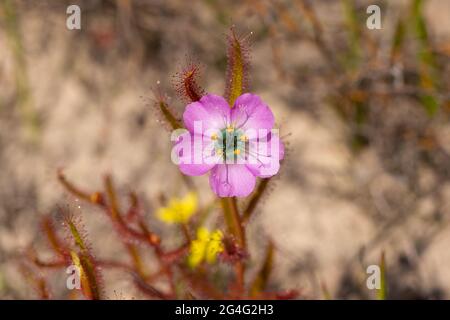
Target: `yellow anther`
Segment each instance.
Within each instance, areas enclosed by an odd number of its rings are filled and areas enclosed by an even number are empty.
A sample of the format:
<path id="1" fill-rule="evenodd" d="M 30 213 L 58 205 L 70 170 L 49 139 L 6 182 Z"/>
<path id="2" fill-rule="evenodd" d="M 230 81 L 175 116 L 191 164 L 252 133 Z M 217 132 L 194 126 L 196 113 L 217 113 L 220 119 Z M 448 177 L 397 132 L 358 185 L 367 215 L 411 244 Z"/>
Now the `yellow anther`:
<path id="1" fill-rule="evenodd" d="M 234 154 L 239 155 L 241 151 L 240 149 L 236 149 L 234 152 Z"/>
<path id="2" fill-rule="evenodd" d="M 217 140 L 218 138 L 217 133 L 216 135 L 215 133 L 211 135 L 211 140 Z"/>
<path id="3" fill-rule="evenodd" d="M 216 155 L 222 155 L 223 154 L 223 150 L 221 149 L 216 149 Z"/>
<path id="4" fill-rule="evenodd" d="M 226 129 L 227 132 L 230 133 L 234 131 L 234 127 L 232 126 L 228 126 Z"/>
<path id="5" fill-rule="evenodd" d="M 243 135 L 240 137 L 240 139 L 241 141 L 246 142 L 248 140 L 247 136 Z"/>

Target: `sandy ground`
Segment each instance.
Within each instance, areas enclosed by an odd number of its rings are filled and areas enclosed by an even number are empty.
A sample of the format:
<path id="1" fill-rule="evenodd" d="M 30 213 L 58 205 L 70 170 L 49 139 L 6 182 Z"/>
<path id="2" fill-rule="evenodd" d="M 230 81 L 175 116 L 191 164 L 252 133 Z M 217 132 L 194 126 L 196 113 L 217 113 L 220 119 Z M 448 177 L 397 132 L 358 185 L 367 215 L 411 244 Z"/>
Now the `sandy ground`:
<path id="1" fill-rule="evenodd" d="M 53 211 L 56 205 L 71 201 L 56 180 L 56 168 L 63 168 L 70 181 L 94 190 L 100 188 L 103 174 L 110 172 L 123 193 L 131 188 L 146 200 L 149 217 L 160 194 L 177 195 L 186 192 L 176 168 L 171 162 L 169 133 L 160 124 L 161 117 L 152 109 L 150 88 L 159 80 L 172 98 L 171 102 L 181 111 L 183 106 L 171 88 L 171 78 L 188 54 L 203 64 L 204 74 L 202 83 L 208 92 L 222 94 L 224 87 L 224 60 L 226 24 L 217 21 L 217 8 L 229 8 L 222 2 L 199 1 L 191 5 L 180 1 L 156 2 L 148 28 L 154 31 L 154 47 L 145 51 L 130 38 L 131 54 L 123 54 L 114 42 L 107 49 L 94 46 L 91 38 L 79 33 L 95 30 L 108 30 L 116 26 L 113 21 L 96 13 L 88 14 L 81 31 L 66 31 L 64 6 L 56 6 L 47 12 L 44 4 L 32 8 L 26 0 L 20 15 L 25 56 L 33 109 L 38 114 L 41 125 L 30 141 L 29 129 L 14 101 L 15 58 L 8 46 L 4 29 L 0 30 L 0 91 L 0 298 L 29 298 L 33 296 L 18 273 L 14 258 L 26 245 L 35 240 L 39 216 Z M 450 290 L 450 253 L 447 249 L 450 236 L 445 226 L 435 232 L 425 251 L 418 250 L 418 239 L 435 231 L 429 222 L 434 200 L 425 196 L 408 212 L 401 212 L 400 221 L 385 229 L 397 211 L 389 209 L 391 195 L 409 200 L 403 180 L 384 168 L 379 154 L 370 148 L 355 156 L 346 140 L 347 130 L 324 101 L 317 101 L 316 90 L 326 87 L 326 79 L 308 81 L 304 86 L 281 81 L 272 65 L 271 43 L 263 37 L 254 37 L 252 52 L 252 91 L 260 95 L 271 107 L 288 145 L 288 155 L 279 176 L 254 217 L 249 233 L 252 252 L 257 260 L 269 236 L 278 248 L 272 282 L 274 287 L 300 289 L 306 297 L 322 298 L 320 284 L 325 283 L 333 296 L 345 298 L 371 298 L 375 294 L 365 288 L 365 270 L 368 265 L 377 263 L 382 249 L 386 252 L 393 293 L 400 297 L 447 297 Z M 121 249 L 102 215 L 92 213 L 92 207 L 81 208 L 95 253 L 103 257 L 118 257 Z M 281 38 L 285 45 L 283 64 L 297 70 L 326 67 L 313 45 L 298 40 Z M 431 24 L 433 32 L 442 37 L 450 37 L 449 15 L 450 1 L 428 1 L 426 12 Z M 115 284 L 106 286 L 110 297 L 129 298 L 137 295 L 129 281 L 111 272 L 106 276 Z M 261 21 L 244 7 L 234 4 L 233 22 L 247 30 L 260 30 Z M 450 186 L 448 182 L 437 182 L 445 200 L 442 209 L 442 216 L 450 214 Z M 206 177 L 195 179 L 203 204 L 212 198 Z M 426 168 L 418 168 L 425 184 L 435 184 L 436 176 Z M 328 15 L 329 29 L 338 17 Z M 334 3 L 327 10 L 339 13 L 339 7 Z M 448 123 L 441 131 L 448 134 Z M 327 11 L 319 13 L 327 20 Z M 317 112 L 310 112 L 312 104 Z M 162 225 L 154 222 L 158 230 Z"/>

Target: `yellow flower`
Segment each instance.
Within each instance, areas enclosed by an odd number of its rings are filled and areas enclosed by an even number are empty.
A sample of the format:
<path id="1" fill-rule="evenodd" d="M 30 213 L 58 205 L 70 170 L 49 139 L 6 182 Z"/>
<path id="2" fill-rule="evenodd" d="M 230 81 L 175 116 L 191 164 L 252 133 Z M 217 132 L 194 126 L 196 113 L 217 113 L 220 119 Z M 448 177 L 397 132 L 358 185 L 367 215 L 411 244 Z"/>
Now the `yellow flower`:
<path id="1" fill-rule="evenodd" d="M 204 261 L 212 265 L 216 260 L 217 255 L 225 249 L 222 242 L 223 235 L 220 230 L 216 230 L 211 232 L 207 229 L 201 226 L 197 231 L 197 238 L 191 242 L 190 253 L 188 259 L 188 263 L 190 267 L 194 268 Z"/>
<path id="2" fill-rule="evenodd" d="M 187 223 L 192 215 L 196 212 L 198 204 L 196 193 L 190 192 L 183 198 L 174 198 L 170 200 L 168 206 L 161 208 L 157 211 L 157 215 L 159 219 L 165 222 L 170 224 L 175 223 Z"/>

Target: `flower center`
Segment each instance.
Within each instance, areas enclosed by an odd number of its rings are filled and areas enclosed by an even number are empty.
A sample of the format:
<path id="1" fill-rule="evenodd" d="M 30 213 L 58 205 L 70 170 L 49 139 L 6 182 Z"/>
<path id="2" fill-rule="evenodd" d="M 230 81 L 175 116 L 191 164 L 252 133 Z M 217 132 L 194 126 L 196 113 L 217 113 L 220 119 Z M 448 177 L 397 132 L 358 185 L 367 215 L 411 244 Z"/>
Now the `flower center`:
<path id="1" fill-rule="evenodd" d="M 243 130 L 234 128 L 233 126 L 229 126 L 226 128 L 221 130 L 218 137 L 216 137 L 215 142 L 215 146 L 216 154 L 223 156 L 224 161 L 235 161 L 240 157 L 244 156 L 247 138 L 244 134 Z"/>

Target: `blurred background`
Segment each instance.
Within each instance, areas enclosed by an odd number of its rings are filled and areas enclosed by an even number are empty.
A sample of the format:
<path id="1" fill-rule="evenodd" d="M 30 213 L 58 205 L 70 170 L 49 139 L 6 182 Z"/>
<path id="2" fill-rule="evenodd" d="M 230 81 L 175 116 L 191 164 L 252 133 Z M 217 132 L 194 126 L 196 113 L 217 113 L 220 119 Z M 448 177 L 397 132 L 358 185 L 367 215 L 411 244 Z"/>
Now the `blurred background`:
<path id="1" fill-rule="evenodd" d="M 390 299 L 450 299 L 450 76 L 450 0 L 353 1 L 349 0 L 244 0 L 236 1 L 214 0 L 185 1 L 165 0 L 83 0 L 63 1 L 1 0 L 0 5 L 0 299 L 37 298 L 19 272 L 16 261 L 31 242 L 45 250 L 38 218 L 71 201 L 55 177 L 57 169 L 62 168 L 70 181 L 89 190 L 101 189 L 103 174 L 110 173 L 123 194 L 130 190 L 136 191 L 143 201 L 151 226 L 161 233 L 166 228 L 151 216 L 161 197 L 182 196 L 187 192 L 177 168 L 170 160 L 170 134 L 154 107 L 152 88 L 167 93 L 171 107 L 182 115 L 184 104 L 173 89 L 174 76 L 188 60 L 200 63 L 202 72 L 200 83 L 209 93 L 223 94 L 226 63 L 226 35 L 232 25 L 251 42 L 251 91 L 260 95 L 273 111 L 289 149 L 281 172 L 270 184 L 270 190 L 252 219 L 249 236 L 252 257 L 257 261 L 268 238 L 273 239 L 277 248 L 271 286 L 278 289 L 298 289 L 304 298 L 322 299 L 325 286 L 333 299 L 372 299 L 376 294 L 366 288 L 366 266 L 379 263 L 381 253 L 385 251 Z M 122 249 L 103 216 L 94 208 L 85 205 L 81 209 L 95 255 L 120 259 Z M 105 275 L 106 291 L 111 298 L 140 298 L 130 281 L 111 271 Z M 382 30 L 368 30 L 366 7 L 375 3 L 381 7 Z M 72 3 L 81 7 L 81 30 L 67 30 L 66 9 Z M 206 177 L 194 179 L 203 205 L 213 198 Z M 54 281 L 58 298 L 64 298 L 64 271 Z"/>

